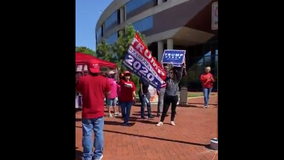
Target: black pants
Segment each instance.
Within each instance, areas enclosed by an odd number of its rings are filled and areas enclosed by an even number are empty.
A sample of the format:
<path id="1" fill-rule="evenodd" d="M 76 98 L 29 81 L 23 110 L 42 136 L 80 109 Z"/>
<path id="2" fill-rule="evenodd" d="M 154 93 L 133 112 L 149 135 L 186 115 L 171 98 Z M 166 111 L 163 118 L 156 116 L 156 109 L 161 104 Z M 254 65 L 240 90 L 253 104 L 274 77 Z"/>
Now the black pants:
<path id="1" fill-rule="evenodd" d="M 178 96 L 177 95 L 175 96 L 169 96 L 165 95 L 164 98 L 163 112 L 161 117 L 160 121 L 163 122 L 165 118 L 167 113 L 170 106 L 171 104 L 171 121 L 174 121 L 175 116 L 176 112 L 176 108 L 178 100 Z"/>

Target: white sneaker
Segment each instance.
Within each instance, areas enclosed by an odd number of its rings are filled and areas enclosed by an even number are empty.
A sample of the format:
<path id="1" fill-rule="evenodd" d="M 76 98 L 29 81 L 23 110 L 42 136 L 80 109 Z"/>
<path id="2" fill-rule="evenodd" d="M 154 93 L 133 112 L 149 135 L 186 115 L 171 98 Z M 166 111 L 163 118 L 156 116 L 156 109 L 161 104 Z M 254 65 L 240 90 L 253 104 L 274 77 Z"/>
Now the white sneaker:
<path id="1" fill-rule="evenodd" d="M 173 121 L 170 122 L 171 125 L 175 126 L 175 122 Z"/>
<path id="2" fill-rule="evenodd" d="M 208 108 L 208 106 L 204 106 L 203 108 Z"/>
<path id="3" fill-rule="evenodd" d="M 103 156 L 103 155 L 98 159 L 94 159 L 97 160 L 102 160 Z"/>
<path id="4" fill-rule="evenodd" d="M 113 117 L 113 116 L 110 112 L 109 117 Z"/>
<path id="5" fill-rule="evenodd" d="M 162 126 L 163 124 L 163 122 L 158 122 L 157 126 Z"/>

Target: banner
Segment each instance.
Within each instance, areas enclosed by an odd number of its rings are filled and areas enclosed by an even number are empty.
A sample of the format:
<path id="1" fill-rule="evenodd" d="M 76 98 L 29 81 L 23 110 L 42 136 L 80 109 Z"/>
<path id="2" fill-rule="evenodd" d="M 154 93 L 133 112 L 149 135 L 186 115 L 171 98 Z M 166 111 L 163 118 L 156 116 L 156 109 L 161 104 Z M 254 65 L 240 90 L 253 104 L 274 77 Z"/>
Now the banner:
<path id="1" fill-rule="evenodd" d="M 186 50 L 164 50 L 164 52 L 162 58 L 162 63 L 167 64 L 173 64 L 175 66 L 179 66 L 185 62 L 185 58 Z"/>
<path id="2" fill-rule="evenodd" d="M 158 98 L 157 91 L 154 87 L 153 88 L 150 84 L 148 88 L 150 95 L 150 100 L 151 104 L 158 103 Z"/>
<path id="3" fill-rule="evenodd" d="M 164 80 L 166 79 L 166 72 L 153 56 L 152 56 L 150 52 L 144 44 L 143 42 L 137 33 L 136 32 L 135 36 L 132 41 L 122 63 L 128 70 L 136 75 L 140 78 L 147 82 L 155 88 L 158 89 L 162 88 L 166 86 L 166 84 Z"/>

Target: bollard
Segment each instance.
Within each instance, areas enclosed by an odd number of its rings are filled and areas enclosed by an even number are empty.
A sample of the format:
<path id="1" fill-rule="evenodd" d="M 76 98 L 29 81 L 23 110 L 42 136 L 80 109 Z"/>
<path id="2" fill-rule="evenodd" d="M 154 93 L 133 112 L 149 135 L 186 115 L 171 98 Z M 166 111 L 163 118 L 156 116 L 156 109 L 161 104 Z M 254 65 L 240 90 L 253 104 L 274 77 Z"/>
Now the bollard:
<path id="1" fill-rule="evenodd" d="M 218 150 L 218 139 L 217 138 L 213 138 L 212 140 L 211 138 L 210 144 L 210 148 L 214 150 Z"/>
<path id="2" fill-rule="evenodd" d="M 187 87 L 182 87 L 180 93 L 180 98 L 179 105 L 187 105 L 187 98 L 188 96 Z"/>

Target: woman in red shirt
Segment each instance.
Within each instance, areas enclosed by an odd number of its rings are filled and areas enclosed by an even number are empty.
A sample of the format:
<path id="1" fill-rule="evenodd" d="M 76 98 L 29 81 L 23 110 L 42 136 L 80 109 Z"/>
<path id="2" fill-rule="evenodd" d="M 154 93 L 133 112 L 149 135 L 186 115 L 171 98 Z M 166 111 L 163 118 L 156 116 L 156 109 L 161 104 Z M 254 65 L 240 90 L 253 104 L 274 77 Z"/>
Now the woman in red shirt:
<path id="1" fill-rule="evenodd" d="M 212 74 L 210 73 L 211 69 L 211 67 L 206 67 L 205 69 L 205 73 L 203 73 L 200 77 L 201 82 L 202 84 L 204 99 L 204 108 L 207 108 L 208 107 L 208 103 L 211 91 L 212 91 L 213 86 L 213 82 L 215 81 Z"/>
<path id="2" fill-rule="evenodd" d="M 135 84 L 130 80 L 131 76 L 130 72 L 129 71 L 125 71 L 124 74 L 124 79 L 122 79 L 120 80 L 120 84 L 121 90 L 120 90 L 122 94 L 120 94 L 119 99 L 122 112 L 122 114 L 124 121 L 123 125 L 128 126 L 129 126 L 129 119 L 131 111 L 131 108 L 135 99 L 136 93 L 135 95 L 136 88 Z"/>

